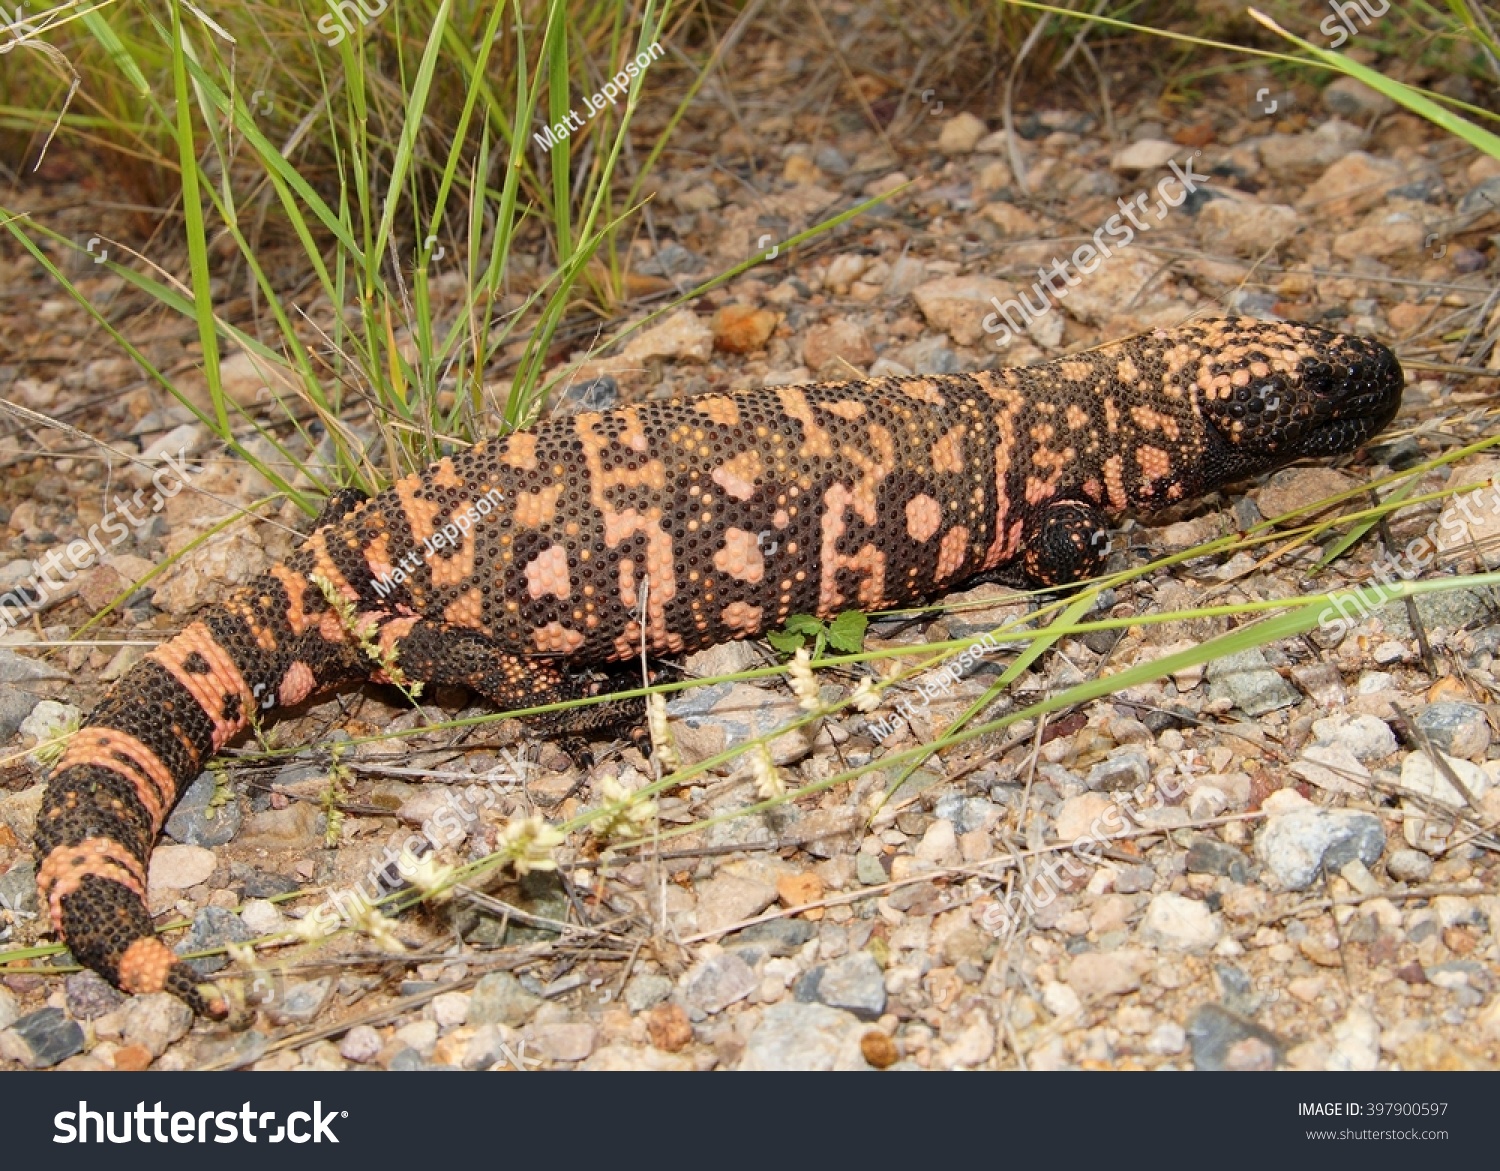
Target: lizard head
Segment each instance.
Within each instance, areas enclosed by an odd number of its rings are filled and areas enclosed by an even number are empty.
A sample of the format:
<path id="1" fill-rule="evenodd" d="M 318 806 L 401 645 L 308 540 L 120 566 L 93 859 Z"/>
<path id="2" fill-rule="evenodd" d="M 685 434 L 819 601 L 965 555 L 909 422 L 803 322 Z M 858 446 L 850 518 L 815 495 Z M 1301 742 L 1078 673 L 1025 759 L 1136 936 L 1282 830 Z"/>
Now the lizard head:
<path id="1" fill-rule="evenodd" d="M 1403 371 L 1391 351 L 1373 340 L 1287 323 L 1281 337 L 1267 338 L 1265 322 L 1255 322 L 1255 337 L 1248 336 L 1249 320 L 1219 322 L 1220 332 L 1212 348 L 1205 348 L 1198 375 L 1201 409 L 1218 436 L 1226 442 L 1235 474 L 1256 474 L 1304 457 L 1324 457 L 1352 451 L 1386 426 L 1398 411 L 1404 386 Z M 1242 341 L 1235 337 L 1239 330 L 1248 330 Z"/>

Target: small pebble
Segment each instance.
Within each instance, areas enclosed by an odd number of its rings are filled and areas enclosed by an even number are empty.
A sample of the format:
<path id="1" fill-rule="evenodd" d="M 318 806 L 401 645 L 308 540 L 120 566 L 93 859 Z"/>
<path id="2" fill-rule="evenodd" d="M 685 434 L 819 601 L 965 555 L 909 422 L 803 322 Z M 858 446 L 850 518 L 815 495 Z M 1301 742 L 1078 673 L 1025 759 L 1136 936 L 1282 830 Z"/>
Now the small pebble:
<path id="1" fill-rule="evenodd" d="M 1422 883 L 1431 877 L 1434 867 L 1434 861 L 1428 855 L 1418 850 L 1407 848 L 1401 848 L 1391 852 L 1387 860 L 1386 868 L 1391 877 L 1401 882 Z"/>
<path id="2" fill-rule="evenodd" d="M 154 1058 L 161 1056 L 171 1044 L 185 1036 L 193 1024 L 193 1014 L 185 1004 L 173 995 L 164 992 L 130 997 L 122 1007 L 123 1019 L 122 1039 L 127 1044 L 139 1045 L 149 1051 Z"/>
<path id="3" fill-rule="evenodd" d="M 865 1029 L 854 1015 L 819 1004 L 786 1001 L 768 1007 L 750 1033 L 739 1067 L 742 1071 L 819 1071 L 867 1069 L 868 1065 L 863 1056 L 861 1042 Z"/>
<path id="4" fill-rule="evenodd" d="M 1206 951 L 1218 942 L 1223 933 L 1223 923 L 1204 902 L 1168 892 L 1153 896 L 1141 928 L 1142 939 L 1163 948 L 1194 952 Z"/>
<path id="5" fill-rule="evenodd" d="M 315 1020 L 332 994 L 334 982 L 332 976 L 287 985 L 280 996 L 267 1005 L 267 1013 L 273 1023 L 279 1025 L 306 1025 Z"/>
<path id="6" fill-rule="evenodd" d="M 584 1060 L 592 1053 L 597 1039 L 597 1031 L 593 1025 L 585 1022 L 559 1022 L 555 1023 L 529 1025 L 525 1031 L 528 1051 L 548 1060 L 560 1062 L 575 1062 Z"/>
<path id="7" fill-rule="evenodd" d="M 1341 809 L 1306 807 L 1272 816 L 1256 836 L 1255 854 L 1284 889 L 1302 890 L 1312 883 L 1325 865 L 1333 873 L 1355 857 L 1369 866 L 1378 860 L 1385 844 L 1384 828 L 1379 818 L 1365 812 Z"/>
<path id="8" fill-rule="evenodd" d="M 434 1018 L 440 1029 L 446 1030 L 458 1027 L 465 1023 L 469 1010 L 470 994 L 462 992 L 449 992 L 436 995 L 431 1002 Z"/>
<path id="9" fill-rule="evenodd" d="M 1482 759 L 1491 745 L 1491 731 L 1484 710 L 1476 705 L 1457 702 L 1439 702 L 1427 706 L 1415 716 L 1415 723 L 1437 749 L 1451 756 L 1472 761 Z"/>
<path id="10" fill-rule="evenodd" d="M 194 916 L 190 930 L 174 949 L 180 956 L 221 947 L 231 943 L 244 943 L 254 938 L 252 931 L 237 914 L 224 908 L 209 906 L 200 909 Z M 229 961 L 225 953 L 187 960 L 188 966 L 199 976 L 208 976 L 226 967 Z"/>
<path id="11" fill-rule="evenodd" d="M 890 1036 L 878 1029 L 871 1029 L 862 1035 L 860 1043 L 861 1052 L 867 1062 L 878 1069 L 885 1069 L 895 1064 L 900 1058 L 899 1050 Z"/>
<path id="12" fill-rule="evenodd" d="M 687 1008 L 708 1015 L 716 1014 L 745 997 L 758 985 L 758 979 L 753 970 L 735 950 L 724 950 L 705 959 L 690 970 L 684 979 L 682 997 Z"/>
<path id="13" fill-rule="evenodd" d="M 82 1051 L 85 1038 L 82 1028 L 57 1008 L 47 1007 L 21 1017 L 9 1028 L 0 1033 L 0 1056 L 31 1068 L 49 1068 Z"/>
<path id="14" fill-rule="evenodd" d="M 651 973 L 637 973 L 627 982 L 624 992 L 624 998 L 627 1008 L 634 1014 L 643 1013 L 670 996 L 675 986 L 672 980 L 664 975 Z"/>
<path id="15" fill-rule="evenodd" d="M 224 845 L 234 838 L 240 828 L 242 817 L 239 802 L 232 797 L 217 806 L 210 805 L 217 791 L 214 773 L 205 771 L 188 788 L 174 809 L 164 828 L 166 836 L 181 844 L 200 847 L 212 847 Z"/>
<path id="16" fill-rule="evenodd" d="M 869 952 L 861 951 L 840 958 L 824 966 L 812 969 L 798 984 L 795 995 L 799 1001 L 821 1003 L 833 1008 L 846 1010 L 865 1020 L 875 1020 L 885 1011 L 887 999 L 884 970 Z"/>
<path id="17" fill-rule="evenodd" d="M 1199 1070 L 1210 1071 L 1272 1067 L 1283 1058 L 1285 1045 L 1272 1032 L 1217 1005 L 1205 1004 L 1197 1010 L 1186 1030 L 1195 1068 Z"/>
<path id="18" fill-rule="evenodd" d="M 366 1025 L 357 1025 L 348 1031 L 339 1043 L 339 1052 L 341 1056 L 352 1062 L 363 1064 L 373 1061 L 382 1048 L 384 1043 L 379 1033 L 373 1027 Z"/>
<path id="19" fill-rule="evenodd" d="M 514 975 L 508 972 L 492 972 L 481 978 L 476 984 L 470 996 L 467 1018 L 468 1023 L 476 1025 L 499 1024 L 515 1027 L 522 1026 L 543 1000 L 528 992 Z"/>
<path id="20" fill-rule="evenodd" d="M 125 995 L 110 985 L 93 971 L 84 970 L 69 975 L 64 982 L 65 995 L 69 1014 L 76 1020 L 93 1020 L 120 1007 L 126 999 Z M 0 988 L 0 1009 L 8 993 Z M 0 1027 L 9 1024 L 0 1010 Z"/>

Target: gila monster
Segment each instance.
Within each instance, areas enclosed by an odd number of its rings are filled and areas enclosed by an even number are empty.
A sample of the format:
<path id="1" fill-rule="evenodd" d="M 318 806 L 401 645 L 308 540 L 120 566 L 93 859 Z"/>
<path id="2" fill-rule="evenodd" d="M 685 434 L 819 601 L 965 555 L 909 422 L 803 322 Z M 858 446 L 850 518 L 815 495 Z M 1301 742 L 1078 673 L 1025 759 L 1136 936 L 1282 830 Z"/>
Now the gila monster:
<path id="1" fill-rule="evenodd" d="M 1350 452 L 1393 419 L 1404 382 L 1396 357 L 1379 343 L 1299 325 L 1232 319 L 1194 322 L 1026 368 L 713 393 L 552 419 L 448 457 L 373 497 L 339 493 L 297 553 L 206 611 L 127 672 L 71 739 L 46 788 L 36 827 L 39 894 L 75 958 L 129 993 L 169 990 L 199 1013 L 222 1018 L 227 1003 L 156 937 L 144 897 L 152 845 L 181 791 L 260 709 L 290 708 L 323 688 L 399 675 L 429 685 L 464 685 L 503 710 L 542 705 L 629 685 L 624 667 L 612 678 L 597 671 L 641 653 L 670 657 L 779 627 L 790 614 L 896 607 L 1002 570 L 1041 586 L 1064 585 L 1101 569 L 1106 519 L 1128 509 L 1155 510 L 1300 458 Z M 539 721 L 543 735 L 576 734 L 640 719 L 641 704 L 610 701 Z M 384 654 L 378 663 L 349 631 L 354 612 Z"/>

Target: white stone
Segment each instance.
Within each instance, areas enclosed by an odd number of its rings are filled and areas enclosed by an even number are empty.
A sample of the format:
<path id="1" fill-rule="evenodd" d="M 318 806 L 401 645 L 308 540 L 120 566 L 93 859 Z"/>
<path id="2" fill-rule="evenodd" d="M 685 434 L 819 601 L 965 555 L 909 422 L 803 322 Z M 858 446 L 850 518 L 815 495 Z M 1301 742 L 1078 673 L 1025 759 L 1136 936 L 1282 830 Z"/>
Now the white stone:
<path id="1" fill-rule="evenodd" d="M 1206 951 L 1217 943 L 1223 932 L 1222 922 L 1203 902 L 1165 891 L 1153 897 L 1142 925 L 1142 938 L 1161 947 L 1193 952 Z"/>
<path id="2" fill-rule="evenodd" d="M 148 880 L 148 890 L 185 890 L 204 883 L 213 872 L 217 863 L 215 852 L 202 847 L 188 845 L 166 844 L 157 847 L 151 858 Z"/>

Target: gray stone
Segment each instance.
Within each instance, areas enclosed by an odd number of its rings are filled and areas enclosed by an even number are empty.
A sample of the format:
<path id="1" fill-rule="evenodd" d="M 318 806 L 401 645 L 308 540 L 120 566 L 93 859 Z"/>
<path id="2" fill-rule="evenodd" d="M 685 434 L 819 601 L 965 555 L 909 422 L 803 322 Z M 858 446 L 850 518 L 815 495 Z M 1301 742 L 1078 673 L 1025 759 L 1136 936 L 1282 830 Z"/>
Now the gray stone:
<path id="1" fill-rule="evenodd" d="M 230 841 L 238 831 L 241 823 L 241 812 L 238 802 L 232 798 L 226 803 L 214 808 L 209 807 L 216 790 L 214 774 L 206 771 L 189 786 L 164 827 L 165 835 L 182 844 L 204 847 L 212 847 L 222 845 Z"/>
<path id="2" fill-rule="evenodd" d="M 568 386 L 564 392 L 558 408 L 564 412 L 609 410 L 619 403 L 619 385 L 613 377 L 606 375 Z"/>
<path id="3" fill-rule="evenodd" d="M 64 987 L 68 1013 L 76 1020 L 93 1020 L 121 1006 L 127 998 L 90 969 L 68 975 L 64 982 Z"/>
<path id="4" fill-rule="evenodd" d="M 856 855 L 856 878 L 862 885 L 869 886 L 879 885 L 889 881 L 889 876 L 876 856 L 861 852 Z"/>
<path id="5" fill-rule="evenodd" d="M 1323 867 L 1334 873 L 1356 857 L 1368 867 L 1379 859 L 1385 843 L 1384 829 L 1380 819 L 1366 812 L 1311 807 L 1295 809 L 1272 817 L 1256 837 L 1255 854 L 1284 889 L 1303 890 L 1314 881 Z"/>
<path id="6" fill-rule="evenodd" d="M 1251 862 L 1242 852 L 1232 846 L 1205 835 L 1199 835 L 1190 842 L 1186 857 L 1186 870 L 1191 873 L 1205 873 L 1225 876 L 1237 883 L 1244 883 L 1250 878 Z"/>
<path id="7" fill-rule="evenodd" d="M 40 697 L 14 687 L 2 687 L 0 691 L 0 738 L 7 741 L 17 733 L 21 725 L 29 716 L 40 701 Z"/>
<path id="8" fill-rule="evenodd" d="M 268 899 L 292 893 L 300 888 L 301 883 L 294 878 L 249 867 L 236 865 L 231 868 L 239 893 L 246 899 Z"/>
<path id="9" fill-rule="evenodd" d="M 323 977 L 317 979 L 295 983 L 286 986 L 281 996 L 267 1006 L 267 1013 L 272 1022 L 279 1025 L 305 1025 L 314 1021 L 327 1003 L 334 990 L 334 977 Z"/>
<path id="10" fill-rule="evenodd" d="M 627 1008 L 634 1014 L 642 1013 L 668 998 L 676 986 L 668 976 L 654 973 L 638 973 L 627 982 L 623 995 Z"/>
<path id="11" fill-rule="evenodd" d="M 937 817 L 951 822 L 956 833 L 960 835 L 989 827 L 1000 815 L 1001 809 L 989 800 L 979 797 L 965 797 L 959 794 L 946 794 L 937 801 L 934 810 Z"/>
<path id="12" fill-rule="evenodd" d="M 69 678 L 67 672 L 57 665 L 46 661 L 26 657 L 9 648 L 0 647 L 0 685 L 11 686 L 45 680 L 65 680 Z"/>
<path id="13" fill-rule="evenodd" d="M 795 997 L 802 1002 L 817 1002 L 850 1012 L 864 1020 L 875 1020 L 884 1012 L 887 999 L 884 972 L 873 956 L 866 950 L 845 956 L 812 970 L 798 984 Z"/>
<path id="14" fill-rule="evenodd" d="M 25 657 L 8 648 L 0 648 L 0 740 L 8 740 L 15 734 L 43 697 L 35 692 L 43 689 L 37 686 L 43 681 L 67 679 L 67 674 L 55 665 Z"/>
<path id="15" fill-rule="evenodd" d="M 695 273 L 705 268 L 707 263 L 704 259 L 674 241 L 666 241 L 654 255 L 634 265 L 638 271 L 652 275 L 663 276 Z"/>
<path id="16" fill-rule="evenodd" d="M 131 997 L 122 1010 L 123 1018 L 123 1039 L 125 1043 L 141 1045 L 149 1051 L 154 1059 L 161 1056 L 171 1044 L 185 1036 L 191 1027 L 193 1019 L 192 1011 L 174 995 L 163 992 Z"/>
<path id="17" fill-rule="evenodd" d="M 682 995 L 683 1004 L 688 1010 L 713 1015 L 748 995 L 760 983 L 754 971 L 735 950 L 725 950 L 704 960 L 689 971 L 684 981 Z"/>
<path id="18" fill-rule="evenodd" d="M 11 1027 L 0 1033 L 0 1055 L 31 1068 L 49 1068 L 83 1050 L 85 1038 L 82 1028 L 57 1008 L 47 1007 L 18 1018 Z"/>
<path id="19" fill-rule="evenodd" d="M 1272 1068 L 1284 1060 L 1285 1045 L 1274 1033 L 1217 1005 L 1205 1004 L 1196 1011 L 1186 1031 L 1195 1068 L 1206 1071 L 1219 1071 L 1237 1069 Z"/>
<path id="20" fill-rule="evenodd" d="M 1415 716 L 1415 724 L 1439 750 L 1451 756 L 1471 760 L 1482 759 L 1491 744 L 1491 732 L 1484 710 L 1476 705 L 1459 702 L 1442 702 L 1429 705 Z"/>
<path id="21" fill-rule="evenodd" d="M 40 908 L 37 895 L 34 866 L 28 858 L 18 862 L 0 878 L 0 908 L 25 914 L 39 914 Z"/>
<path id="22" fill-rule="evenodd" d="M 458 1067 L 444 1064 L 433 1063 L 422 1057 L 418 1050 L 409 1046 L 398 1051 L 392 1058 L 388 1068 L 391 1072 L 441 1072 L 458 1071 Z"/>
<path id="23" fill-rule="evenodd" d="M 1449 227 L 1449 234 L 1456 234 L 1469 226 L 1468 221 L 1476 222 L 1500 210 L 1500 176 L 1495 176 L 1484 180 L 1466 193 L 1459 201 L 1456 218 L 1459 222 Z"/>
<path id="24" fill-rule="evenodd" d="M 860 1050 L 860 1037 L 866 1026 L 851 1014 L 822 1005 L 785 1001 L 769 1007 L 750 1034 L 739 1068 L 745 1071 L 780 1071 L 803 1070 L 817 1071 L 870 1069 Z"/>
<path id="25" fill-rule="evenodd" d="M 1299 693 L 1271 667 L 1261 648 L 1251 649 L 1214 660 L 1207 665 L 1210 700 L 1226 698 L 1247 715 L 1257 717 L 1299 703 Z"/>
<path id="26" fill-rule="evenodd" d="M 848 173 L 850 169 L 849 163 L 839 151 L 833 145 L 825 144 L 816 147 L 814 153 L 814 162 L 818 168 L 830 174 L 837 175 L 843 175 Z"/>
<path id="27" fill-rule="evenodd" d="M 222 947 L 229 943 L 244 943 L 254 938 L 252 932 L 234 912 L 223 908 L 208 906 L 200 909 L 195 915 L 189 932 L 173 949 L 180 955 Z M 229 961 L 227 955 L 219 954 L 187 961 L 188 966 L 199 976 L 207 976 L 226 967 Z"/>
<path id="28" fill-rule="evenodd" d="M 516 1027 L 522 1026 L 543 1000 L 526 991 L 517 978 L 509 972 L 494 972 L 482 977 L 475 985 L 469 1004 L 468 1022 L 473 1025 L 500 1024 Z"/>
<path id="29" fill-rule="evenodd" d="M 1420 595 L 1414 599 L 1423 626 L 1429 631 L 1439 628 L 1458 631 L 1483 618 L 1490 612 L 1486 591 L 1463 589 Z M 1374 611 L 1374 616 L 1380 620 L 1387 634 L 1402 639 L 1414 637 L 1404 600 L 1387 604 Z M 1351 615 L 1357 620 L 1361 615 L 1357 612 Z"/>
<path id="30" fill-rule="evenodd" d="M 1389 875 L 1397 881 L 1415 883 L 1425 882 L 1433 874 L 1434 862 L 1430 857 L 1421 851 L 1408 848 L 1393 850 L 1387 860 L 1386 868 Z"/>
<path id="31" fill-rule="evenodd" d="M 1391 99 L 1353 77 L 1342 75 L 1324 89 L 1322 96 L 1323 105 L 1331 114 L 1350 119 L 1367 118 L 1389 112 L 1395 106 Z"/>
<path id="32" fill-rule="evenodd" d="M 18 1003 L 14 993 L 0 985 L 0 1030 L 8 1029 L 20 1016 Z"/>
<path id="33" fill-rule="evenodd" d="M 1144 753 L 1136 749 L 1116 749 L 1108 757 L 1091 768 L 1085 778 L 1085 784 L 1091 791 L 1117 791 L 1134 789 L 1148 781 L 1151 775 L 1150 763 Z"/>
<path id="34" fill-rule="evenodd" d="M 725 947 L 755 949 L 768 956 L 786 956 L 796 953 L 816 932 L 814 925 L 803 919 L 774 919 L 769 921 L 753 924 L 725 940 Z"/>
<path id="35" fill-rule="evenodd" d="M 1127 894 L 1152 891 L 1158 877 L 1154 868 L 1146 863 L 1129 866 L 1124 866 L 1117 872 L 1114 887 L 1116 893 Z"/>

